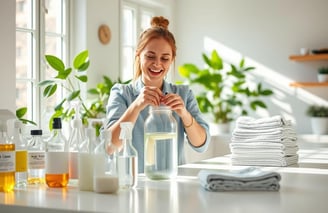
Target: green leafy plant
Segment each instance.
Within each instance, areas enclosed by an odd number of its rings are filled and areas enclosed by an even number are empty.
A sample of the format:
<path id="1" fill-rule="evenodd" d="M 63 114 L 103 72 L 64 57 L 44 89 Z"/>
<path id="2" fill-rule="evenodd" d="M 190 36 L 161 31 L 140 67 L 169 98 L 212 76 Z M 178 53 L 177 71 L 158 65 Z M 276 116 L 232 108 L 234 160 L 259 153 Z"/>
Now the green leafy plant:
<path id="1" fill-rule="evenodd" d="M 246 67 L 244 59 L 242 59 L 238 65 L 230 64 L 230 69 L 226 70 L 224 67 L 223 61 L 215 49 L 213 50 L 210 55 L 202 54 L 203 59 L 207 67 L 202 69 L 191 63 L 186 63 L 178 67 L 179 73 L 185 79 L 184 83 L 201 86 L 203 91 L 195 95 L 201 112 L 208 113 L 213 115 L 213 121 L 216 123 L 226 123 L 234 120 L 238 115 L 247 115 L 249 110 L 254 110 L 255 112 L 257 108 L 267 108 L 266 104 L 259 98 L 265 96 L 269 96 L 273 94 L 273 91 L 269 89 L 264 89 L 261 83 L 253 83 L 253 87 L 250 86 L 250 83 L 247 78 L 249 72 L 255 69 L 254 67 Z"/>
<path id="2" fill-rule="evenodd" d="M 308 116 L 313 117 L 328 117 L 328 108 L 327 106 L 311 105 L 310 105 L 307 110 L 306 113 Z"/>
<path id="3" fill-rule="evenodd" d="M 88 68 L 90 63 L 89 58 L 88 52 L 89 51 L 85 50 L 76 55 L 73 61 L 73 67 L 66 67 L 63 61 L 59 58 L 55 56 L 51 55 L 45 55 L 46 61 L 50 67 L 57 72 L 55 77 L 51 79 L 45 80 L 40 82 L 38 86 L 44 87 L 43 92 L 43 96 L 47 98 L 51 97 L 55 94 L 59 87 L 63 88 L 66 91 L 67 95 L 54 109 L 54 112 L 49 121 L 49 129 L 53 128 L 51 125 L 54 117 L 60 117 L 64 119 L 71 119 L 75 112 L 70 106 L 69 108 L 69 102 L 74 101 L 80 101 L 83 110 L 84 110 L 88 115 L 89 111 L 82 98 L 80 92 L 80 84 L 75 82 L 87 83 L 88 78 L 86 74 L 85 76 L 85 72 Z"/>
<path id="4" fill-rule="evenodd" d="M 103 117 L 106 113 L 106 109 L 107 101 L 109 97 L 111 89 L 114 85 L 116 83 L 127 83 L 131 81 L 122 82 L 119 78 L 117 81 L 112 81 L 109 77 L 105 76 L 103 76 L 103 81 L 97 84 L 95 88 L 88 89 L 88 93 L 93 96 L 96 97 L 94 100 L 92 100 L 90 105 L 88 109 L 88 113 L 84 112 L 82 115 L 82 119 L 86 121 L 89 118 L 96 118 Z M 99 131 L 102 125 L 102 123 L 95 123 L 94 126 L 96 129 L 97 135 L 99 135 Z"/>
<path id="5" fill-rule="evenodd" d="M 82 99 L 81 95 L 80 84 L 85 84 L 89 80 L 85 72 L 88 68 L 90 63 L 89 58 L 88 51 L 84 50 L 75 56 L 73 60 L 73 67 L 67 67 L 62 60 L 55 56 L 51 55 L 46 55 L 45 58 L 50 67 L 56 72 L 56 76 L 52 79 L 41 81 L 38 86 L 44 87 L 43 91 L 43 95 L 46 99 L 57 93 L 59 87 L 63 88 L 66 92 L 67 96 L 60 100 L 59 104 L 54 108 L 54 112 L 49 121 L 49 129 L 52 129 L 52 121 L 54 117 L 60 117 L 67 121 L 72 119 L 76 112 L 74 108 L 70 107 L 70 102 L 78 101 L 81 105 L 80 113 L 83 124 L 87 126 L 90 119 L 96 119 L 103 118 L 106 113 L 107 100 L 110 94 L 112 86 L 116 83 L 122 83 L 119 78 L 118 81 L 112 81 L 108 76 L 103 76 L 103 81 L 99 83 L 93 88 L 91 88 L 86 92 L 93 97 L 87 100 Z M 99 135 L 99 131 L 102 125 L 102 122 L 96 122 L 92 124 L 96 130 L 97 137 Z M 128 81 L 123 83 L 130 82 Z"/>
<path id="6" fill-rule="evenodd" d="M 321 67 L 318 69 L 318 73 L 321 74 L 328 74 L 328 67 Z"/>

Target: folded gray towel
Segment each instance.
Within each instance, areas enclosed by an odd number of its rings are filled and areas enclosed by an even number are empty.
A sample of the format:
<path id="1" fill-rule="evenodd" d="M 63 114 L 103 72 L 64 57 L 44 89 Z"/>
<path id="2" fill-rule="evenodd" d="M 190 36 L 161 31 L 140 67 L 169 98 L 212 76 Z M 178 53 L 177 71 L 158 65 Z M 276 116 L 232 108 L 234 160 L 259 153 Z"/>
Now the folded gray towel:
<path id="1" fill-rule="evenodd" d="M 279 181 L 281 180 L 280 174 L 276 172 L 264 171 L 256 167 L 250 167 L 241 170 L 231 171 L 222 171 L 206 170 L 202 170 L 197 174 L 200 180 L 200 184 L 208 191 L 278 191 L 280 187 Z"/>

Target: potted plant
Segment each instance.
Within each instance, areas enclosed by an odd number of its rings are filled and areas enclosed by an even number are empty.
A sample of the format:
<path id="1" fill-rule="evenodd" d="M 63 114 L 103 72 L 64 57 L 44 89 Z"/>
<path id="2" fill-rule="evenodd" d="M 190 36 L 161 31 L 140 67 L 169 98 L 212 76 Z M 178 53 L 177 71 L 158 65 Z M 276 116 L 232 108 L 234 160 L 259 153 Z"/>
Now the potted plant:
<path id="1" fill-rule="evenodd" d="M 321 82 L 328 82 L 328 67 L 320 67 L 318 70 L 318 81 Z"/>
<path id="2" fill-rule="evenodd" d="M 250 72 L 256 68 L 245 66 L 245 62 L 243 58 L 238 65 L 230 64 L 230 69 L 224 69 L 223 60 L 218 54 L 216 50 L 213 50 L 209 56 L 203 53 L 202 56 L 207 67 L 203 69 L 196 66 L 196 65 L 189 63 L 184 64 L 178 67 L 179 74 L 186 79 L 184 82 L 177 82 L 180 83 L 186 83 L 190 85 L 198 85 L 202 87 L 202 91 L 196 94 L 195 95 L 201 112 L 213 115 L 213 122 L 217 124 L 228 124 L 236 119 L 239 115 L 248 115 L 250 109 L 256 111 L 257 108 L 267 108 L 266 104 L 259 98 L 265 96 L 269 96 L 273 94 L 272 90 L 263 88 L 261 83 L 251 83 L 247 77 Z"/>
<path id="3" fill-rule="evenodd" d="M 319 135 L 328 133 L 328 106 L 310 105 L 307 110 L 306 113 L 311 118 L 311 122 L 312 132 Z"/>
<path id="4" fill-rule="evenodd" d="M 95 119 L 104 118 L 106 111 L 105 107 L 110 93 L 111 87 L 117 82 L 113 82 L 108 76 L 103 76 L 103 82 L 98 83 L 95 88 L 88 89 L 89 94 L 93 95 L 94 99 L 84 100 L 81 95 L 80 90 L 80 84 L 84 84 L 87 83 L 88 79 L 86 72 L 89 66 L 89 57 L 88 50 L 84 50 L 76 55 L 73 60 L 73 67 L 67 67 L 61 59 L 53 55 L 45 55 L 46 62 L 56 73 L 54 78 L 39 82 L 39 86 L 43 87 L 43 97 L 48 98 L 56 94 L 58 88 L 61 87 L 66 91 L 67 96 L 62 99 L 54 109 L 54 112 L 49 121 L 49 129 L 52 129 L 52 121 L 54 117 L 60 117 L 64 120 L 69 122 L 76 113 L 74 108 L 70 107 L 70 102 L 77 101 L 81 104 L 80 114 L 84 125 L 88 125 L 88 121 Z M 103 123 L 96 122 L 94 126 L 96 130 L 96 134 L 99 135 L 99 130 Z"/>

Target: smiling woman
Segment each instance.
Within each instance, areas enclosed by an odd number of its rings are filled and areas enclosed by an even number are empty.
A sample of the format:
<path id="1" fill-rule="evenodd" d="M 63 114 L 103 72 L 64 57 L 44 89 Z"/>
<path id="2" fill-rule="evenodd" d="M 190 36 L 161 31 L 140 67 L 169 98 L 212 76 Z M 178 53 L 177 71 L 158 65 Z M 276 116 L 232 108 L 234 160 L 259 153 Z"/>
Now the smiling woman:
<path id="1" fill-rule="evenodd" d="M 174 35 L 168 29 L 169 21 L 163 17 L 154 17 L 151 21 L 151 27 L 147 29 L 140 35 L 136 50 L 135 61 L 135 73 L 134 80 L 129 84 L 117 84 L 112 87 L 111 94 L 108 101 L 107 112 L 108 121 L 107 126 L 112 132 L 112 140 L 116 147 L 121 147 L 121 142 L 119 139 L 120 127 L 120 123 L 128 121 L 134 123 L 133 134 L 133 146 L 138 150 L 138 164 L 139 172 L 144 172 L 144 124 L 145 120 L 148 116 L 148 111 L 150 107 L 156 108 L 165 104 L 171 111 L 177 123 L 178 139 L 177 143 L 178 149 L 178 163 L 181 164 L 185 163 L 184 148 L 184 135 L 194 150 L 201 152 L 206 150 L 210 140 L 209 129 L 208 125 L 201 116 L 197 103 L 192 92 L 188 86 L 184 85 L 177 85 L 167 82 L 165 79 L 171 65 L 175 59 L 176 53 L 176 47 Z M 157 156 L 158 159 L 163 159 L 163 157 Z"/>

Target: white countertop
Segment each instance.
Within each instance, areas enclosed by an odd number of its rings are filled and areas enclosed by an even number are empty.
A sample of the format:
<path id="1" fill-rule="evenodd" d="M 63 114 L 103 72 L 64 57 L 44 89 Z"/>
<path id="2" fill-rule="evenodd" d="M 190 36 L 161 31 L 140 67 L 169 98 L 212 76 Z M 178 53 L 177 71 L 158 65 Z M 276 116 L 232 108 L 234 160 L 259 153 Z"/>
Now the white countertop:
<path id="1" fill-rule="evenodd" d="M 304 148 L 299 152 L 300 156 L 299 164 L 294 166 L 286 167 L 261 167 L 265 170 L 270 170 L 279 172 L 283 178 L 280 183 L 281 187 L 278 192 L 265 192 L 261 191 L 249 192 L 210 192 L 206 191 L 201 187 L 197 178 L 197 174 L 200 169 L 221 169 L 226 170 L 242 168 L 235 166 L 231 166 L 229 156 L 219 157 L 190 164 L 180 166 L 179 171 L 179 175 L 174 181 L 154 181 L 148 180 L 142 175 L 140 175 L 137 188 L 133 190 L 121 191 L 115 194 L 99 194 L 92 192 L 83 192 L 72 186 L 65 189 L 57 189 L 44 187 L 35 187 L 31 186 L 24 190 L 16 190 L 10 193 L 0 193 L 0 212 L 22 212 L 27 213 L 31 212 L 35 213 L 42 212 L 80 211 L 91 212 L 124 212 L 141 213 L 168 212 L 172 213 L 179 212 L 197 212 L 201 213 L 214 212 L 264 212 L 269 213 L 288 212 L 328 212 L 328 145 L 324 144 L 314 149 L 308 148 Z"/>

